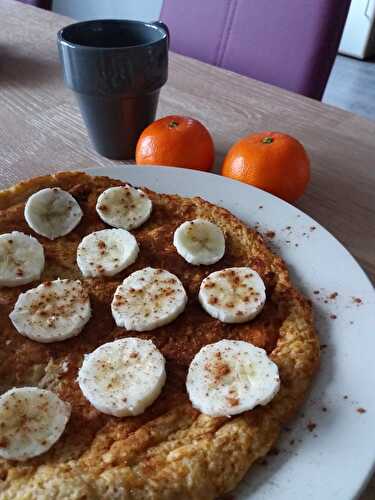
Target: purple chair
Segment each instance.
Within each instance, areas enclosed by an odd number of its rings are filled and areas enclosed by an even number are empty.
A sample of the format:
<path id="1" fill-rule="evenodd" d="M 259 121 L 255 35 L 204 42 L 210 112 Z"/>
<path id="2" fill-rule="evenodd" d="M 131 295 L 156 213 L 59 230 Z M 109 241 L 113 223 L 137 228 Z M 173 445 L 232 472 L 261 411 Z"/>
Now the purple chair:
<path id="1" fill-rule="evenodd" d="M 50 10 L 52 5 L 52 0 L 17 0 L 20 1 L 23 3 Z"/>
<path id="2" fill-rule="evenodd" d="M 164 0 L 160 18 L 169 26 L 171 34 L 171 50 L 255 78 L 316 99 L 321 99 L 335 58 L 351 0 Z"/>

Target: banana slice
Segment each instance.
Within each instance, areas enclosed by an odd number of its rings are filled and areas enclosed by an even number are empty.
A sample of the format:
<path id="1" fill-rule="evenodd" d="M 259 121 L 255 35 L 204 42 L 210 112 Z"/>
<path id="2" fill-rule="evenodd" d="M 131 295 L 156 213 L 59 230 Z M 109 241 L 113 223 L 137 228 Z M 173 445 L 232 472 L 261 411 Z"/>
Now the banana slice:
<path id="1" fill-rule="evenodd" d="M 12 388 L 0 397 L 0 457 L 9 460 L 23 461 L 41 454 L 50 449 L 60 438 L 70 417 L 71 411 L 70 405 L 62 401 L 54 392 L 33 387 Z"/>
<path id="2" fill-rule="evenodd" d="M 113 187 L 106 190 L 98 197 L 96 208 L 98 214 L 104 222 L 111 226 L 128 230 L 134 229 L 142 225 L 150 216 L 152 209 L 152 201 L 146 196 L 144 192 L 126 184 L 125 186 Z"/>
<path id="3" fill-rule="evenodd" d="M 91 309 L 88 294 L 79 281 L 65 279 L 42 283 L 37 287 L 20 294 L 13 310 L 9 316 L 13 324 L 19 333 L 35 341 L 45 343 L 60 341 L 78 335 L 91 316 Z"/>
<path id="4" fill-rule="evenodd" d="M 47 238 L 52 240 L 70 233 L 78 224 L 82 217 L 83 213 L 78 203 L 71 194 L 57 187 L 55 188 L 46 188 L 39 191 L 30 196 L 25 206 L 24 215 L 27 223 L 35 232 Z"/>
<path id="5" fill-rule="evenodd" d="M 187 302 L 187 295 L 181 282 L 176 276 L 165 270 L 148 267 L 133 273 L 125 279 L 121 285 L 117 288 L 111 305 L 112 314 L 118 327 L 124 327 L 128 330 L 143 331 L 148 331 L 170 323 L 184 310 Z"/>
<path id="6" fill-rule="evenodd" d="M 262 309 L 266 300 L 265 287 L 263 281 L 257 272 L 250 268 L 246 267 L 234 267 L 214 272 L 209 275 L 202 281 L 199 292 L 199 300 L 203 308 L 213 317 L 225 323 L 242 323 L 253 319 Z"/>
<path id="7" fill-rule="evenodd" d="M 107 229 L 91 233 L 84 237 L 80 243 L 77 250 L 77 264 L 84 277 L 113 276 L 135 262 L 139 252 L 139 248 L 135 237 L 130 233 L 123 229 Z"/>
<path id="8" fill-rule="evenodd" d="M 23 285 L 39 279 L 44 268 L 45 260 L 43 247 L 36 238 L 14 230 L 13 232 L 0 235 L 0 286 L 13 287 Z"/>
<path id="9" fill-rule="evenodd" d="M 223 256 L 225 252 L 225 239 L 222 230 L 215 224 L 209 221 L 202 219 L 197 219 L 185 222 L 176 229 L 174 236 L 173 243 L 177 251 L 185 260 L 191 264 L 196 265 L 202 264 L 207 265 L 213 264 L 219 261 Z"/>
<path id="10" fill-rule="evenodd" d="M 151 341 L 134 338 L 126 338 L 104 344 L 91 353 L 86 355 L 78 376 L 78 382 L 83 394 L 94 407 L 101 412 L 118 417 L 140 414 L 158 398 L 166 379 L 165 364 L 164 357 Z"/>
<path id="11" fill-rule="evenodd" d="M 266 351 L 247 342 L 241 341 L 223 340 L 216 343 L 207 345 L 197 353 L 190 365 L 187 377 L 186 385 L 190 400 L 195 408 L 206 414 L 214 417 L 235 415 L 254 408 L 255 406 L 268 404 L 278 392 L 280 387 L 280 382 L 277 364 L 268 358 Z"/>

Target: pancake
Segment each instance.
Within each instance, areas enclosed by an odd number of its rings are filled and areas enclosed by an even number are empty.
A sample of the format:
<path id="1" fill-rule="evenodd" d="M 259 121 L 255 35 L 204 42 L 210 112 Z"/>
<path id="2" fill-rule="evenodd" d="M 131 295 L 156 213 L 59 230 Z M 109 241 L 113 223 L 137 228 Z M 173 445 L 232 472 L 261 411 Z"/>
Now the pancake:
<path id="1" fill-rule="evenodd" d="M 281 429 L 302 404 L 319 363 L 319 343 L 313 324 L 311 305 L 291 283 L 285 263 L 267 247 L 261 236 L 224 209 L 200 199 L 161 194 L 142 188 L 153 202 L 153 211 L 148 221 L 133 232 L 139 243 L 140 251 L 137 262 L 112 278 L 82 278 L 76 263 L 76 248 L 85 235 L 107 227 L 96 213 L 95 206 L 98 195 L 109 187 L 123 185 L 123 182 L 105 177 L 94 177 L 78 172 L 67 172 L 28 180 L 0 193 L 0 234 L 17 230 L 36 236 L 45 248 L 46 263 L 41 281 L 63 278 L 80 279 L 89 293 L 93 311 L 92 317 L 79 336 L 62 342 L 47 344 L 36 343 L 17 333 L 8 317 L 20 292 L 36 286 L 38 282 L 15 288 L 0 288 L 0 394 L 14 386 L 32 385 L 52 390 L 72 405 L 72 416 L 61 439 L 45 454 L 25 462 L 0 460 L 0 500 L 35 499 L 212 499 L 233 489 L 255 461 L 266 455 L 277 439 Z M 205 416 L 194 409 L 188 399 L 185 384 L 189 363 L 202 346 L 222 339 L 245 340 L 265 349 L 280 371 L 281 389 L 271 403 L 231 418 Z M 76 381 L 83 356 L 104 343 L 128 336 L 151 339 L 166 358 L 167 380 L 160 397 L 141 416 L 118 418 L 99 413 L 83 396 Z M 180 277 L 188 295 L 188 304 L 184 312 L 169 325 L 144 333 L 132 332 L 116 327 L 109 307 L 116 287 L 132 272 L 148 266 L 166 269 Z M 253 321 L 243 324 L 224 324 L 206 314 L 197 301 L 200 282 L 213 271 L 233 266 L 250 266 L 260 274 L 266 284 L 267 300 L 263 311 Z M 23 213 L 26 199 L 41 188 L 58 186 L 70 192 L 80 204 L 84 214 L 80 224 L 67 236 L 51 241 L 36 234 L 27 226 Z M 178 255 L 172 243 L 174 231 L 183 221 L 203 217 L 220 226 L 226 236 L 225 256 L 216 265 L 192 266 Z"/>

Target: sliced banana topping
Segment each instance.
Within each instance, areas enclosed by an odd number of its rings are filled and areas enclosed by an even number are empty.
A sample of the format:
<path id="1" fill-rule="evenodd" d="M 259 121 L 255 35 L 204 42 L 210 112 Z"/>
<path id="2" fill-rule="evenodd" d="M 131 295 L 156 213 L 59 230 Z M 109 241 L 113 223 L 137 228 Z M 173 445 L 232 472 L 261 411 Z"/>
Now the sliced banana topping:
<path id="1" fill-rule="evenodd" d="M 223 256 L 225 252 L 225 239 L 222 230 L 215 224 L 207 220 L 201 219 L 194 220 L 185 222 L 178 227 L 174 234 L 173 243 L 177 251 L 185 260 L 191 264 L 196 265 L 202 264 L 207 265 L 213 264 L 219 261 Z"/>
<path id="2" fill-rule="evenodd" d="M 216 343 L 207 345 L 196 354 L 189 368 L 186 385 L 190 400 L 195 408 L 208 415 L 216 417 L 234 415 L 252 409 L 258 405 L 265 405 L 270 402 L 279 390 L 280 386 L 278 367 L 267 355 L 266 351 L 247 342 L 241 341 L 223 340 Z"/>
<path id="3" fill-rule="evenodd" d="M 83 214 L 79 205 L 71 194 L 59 188 L 46 188 L 39 191 L 30 196 L 25 206 L 24 215 L 27 223 L 35 232 L 49 239 L 53 240 L 69 233 L 77 226 L 81 219 Z"/>
<path id="4" fill-rule="evenodd" d="M 104 413 L 119 417 L 141 414 L 150 405 L 154 402 L 159 395 L 166 380 L 165 363 L 164 357 L 151 341 L 134 338 L 126 338 L 104 344 L 91 353 L 86 355 L 78 376 L 78 382 L 83 394 L 96 409 Z"/>
<path id="5" fill-rule="evenodd" d="M 45 343 L 60 341 L 78 335 L 91 316 L 91 308 L 88 294 L 79 281 L 64 279 L 42 283 L 37 287 L 20 294 L 13 310 L 9 316 L 13 324 L 19 333 L 35 341 Z"/>
<path id="6" fill-rule="evenodd" d="M 116 290 L 111 306 L 113 316 L 118 327 L 124 327 L 128 330 L 141 331 L 148 331 L 169 323 L 173 321 L 185 308 L 187 301 L 187 295 L 181 282 L 176 276 L 165 270 L 148 267 L 133 273 L 125 279 L 121 285 Z"/>
<path id="7" fill-rule="evenodd" d="M 113 187 L 106 190 L 98 197 L 96 208 L 98 214 L 104 222 L 111 226 L 128 230 L 134 229 L 142 225 L 150 216 L 152 209 L 152 202 L 144 192 L 126 184 L 125 186 Z"/>
<path id="8" fill-rule="evenodd" d="M 36 238 L 14 230 L 13 233 L 0 234 L 0 286 L 13 287 L 23 285 L 39 279 L 44 268 L 45 260 L 43 247 Z"/>
<path id="9" fill-rule="evenodd" d="M 139 248 L 135 237 L 130 233 L 123 229 L 107 229 L 91 233 L 84 237 L 80 243 L 77 250 L 77 263 L 80 270 L 84 277 L 113 276 L 135 262 L 139 252 Z"/>
<path id="10" fill-rule="evenodd" d="M 208 314 L 221 321 L 227 323 L 242 323 L 251 320 L 262 310 L 266 300 L 265 287 L 263 281 L 257 272 L 250 268 L 246 267 L 234 267 L 214 272 L 202 281 L 199 292 L 199 301 Z"/>
<path id="11" fill-rule="evenodd" d="M 54 392 L 33 387 L 12 388 L 0 397 L 0 457 L 4 459 L 23 461 L 41 454 L 50 449 L 60 438 L 70 417 L 71 411 L 70 405 L 62 401 Z"/>

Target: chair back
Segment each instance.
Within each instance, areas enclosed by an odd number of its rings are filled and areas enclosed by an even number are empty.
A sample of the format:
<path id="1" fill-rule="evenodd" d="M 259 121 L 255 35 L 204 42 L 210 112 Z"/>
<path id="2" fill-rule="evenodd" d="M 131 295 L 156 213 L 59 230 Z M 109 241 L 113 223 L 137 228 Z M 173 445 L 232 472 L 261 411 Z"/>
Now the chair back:
<path id="1" fill-rule="evenodd" d="M 169 26 L 171 34 L 171 49 L 174 51 L 301 94 L 318 99 L 321 98 L 335 58 L 351 0 L 164 0 L 160 18 Z"/>

